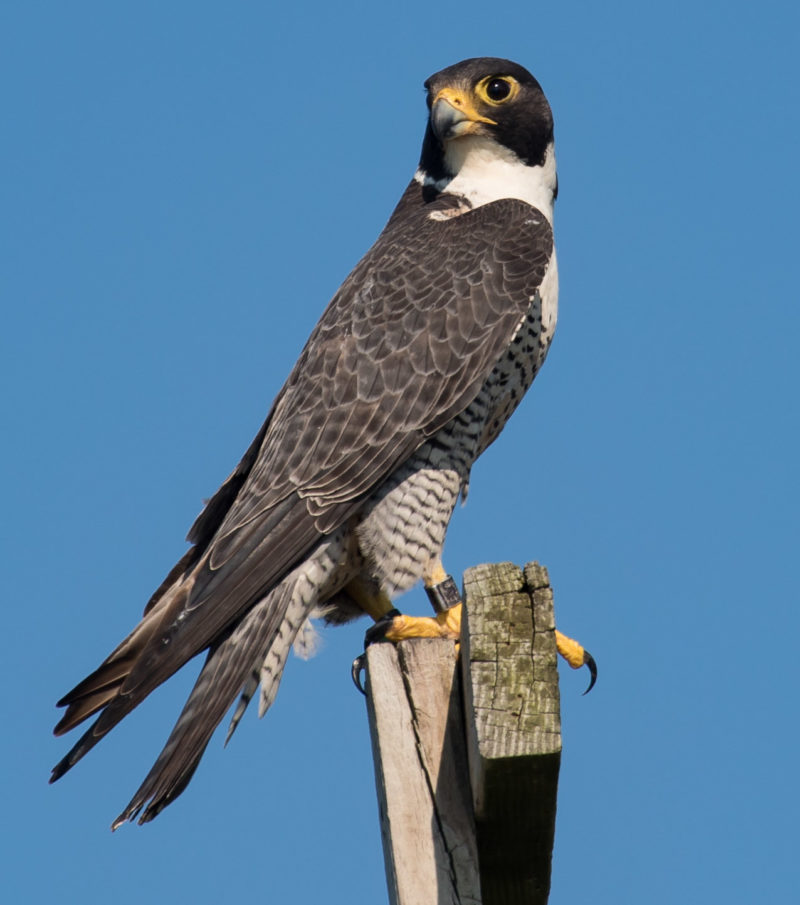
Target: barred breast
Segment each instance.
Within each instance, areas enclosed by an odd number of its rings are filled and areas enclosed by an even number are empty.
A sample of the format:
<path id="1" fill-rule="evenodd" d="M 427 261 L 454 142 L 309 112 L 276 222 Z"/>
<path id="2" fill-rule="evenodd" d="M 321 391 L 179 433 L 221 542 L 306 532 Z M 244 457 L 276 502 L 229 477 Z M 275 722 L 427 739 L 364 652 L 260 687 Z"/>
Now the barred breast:
<path id="1" fill-rule="evenodd" d="M 356 530 L 360 553 L 364 558 L 364 572 L 377 581 L 392 596 L 408 589 L 421 578 L 426 565 L 441 553 L 448 524 L 459 495 L 466 497 L 471 467 L 478 457 L 497 437 L 526 392 L 545 359 L 555 328 L 557 285 L 554 257 L 541 288 L 547 293 L 537 291 L 507 350 L 495 366 L 474 401 L 427 442 L 385 482 L 369 502 Z"/>

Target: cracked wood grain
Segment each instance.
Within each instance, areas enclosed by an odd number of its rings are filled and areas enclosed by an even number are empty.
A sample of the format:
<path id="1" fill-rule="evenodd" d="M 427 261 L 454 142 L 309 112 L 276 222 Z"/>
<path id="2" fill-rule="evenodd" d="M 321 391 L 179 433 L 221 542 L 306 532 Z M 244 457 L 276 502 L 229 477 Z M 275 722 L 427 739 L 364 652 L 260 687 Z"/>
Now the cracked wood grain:
<path id="1" fill-rule="evenodd" d="M 458 687 L 455 648 L 452 642 L 419 639 L 398 644 L 375 644 L 367 650 L 368 705 L 389 896 L 392 905 L 480 905 L 475 828 L 472 815 L 460 691 Z"/>
<path id="2" fill-rule="evenodd" d="M 522 570 L 511 562 L 470 568 L 464 575 L 465 618 L 462 627 L 462 655 L 467 739 L 484 905 L 525 903 L 529 905 L 545 905 L 548 899 L 555 823 L 557 785 L 561 751 L 560 710 L 552 593 L 546 568 L 532 562 Z"/>
<path id="3" fill-rule="evenodd" d="M 511 563 L 476 567 L 465 572 L 461 656 L 457 658 L 452 642 L 432 639 L 373 645 L 367 651 L 367 697 L 389 897 L 394 905 L 546 905 L 549 889 L 561 740 L 552 593 L 546 569 L 532 562 L 523 570 Z"/>

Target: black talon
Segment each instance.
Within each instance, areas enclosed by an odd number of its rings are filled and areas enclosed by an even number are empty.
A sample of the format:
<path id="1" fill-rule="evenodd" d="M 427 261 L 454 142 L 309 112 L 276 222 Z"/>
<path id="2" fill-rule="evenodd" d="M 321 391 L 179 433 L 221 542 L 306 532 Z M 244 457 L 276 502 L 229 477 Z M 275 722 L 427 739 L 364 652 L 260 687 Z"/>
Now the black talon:
<path id="1" fill-rule="evenodd" d="M 354 660 L 351 667 L 351 677 L 357 689 L 366 697 L 366 692 L 361 683 L 361 675 L 364 671 L 366 666 L 366 654 L 362 654 L 357 657 Z"/>
<path id="2" fill-rule="evenodd" d="M 393 608 L 376 621 L 365 633 L 364 646 L 365 650 L 371 644 L 385 641 L 385 635 L 396 617 L 401 615 L 400 611 Z M 362 654 L 355 658 L 351 666 L 351 677 L 357 689 L 366 696 L 366 692 L 361 682 L 361 675 L 366 669 L 366 655 Z"/>
<path id="3" fill-rule="evenodd" d="M 376 621 L 365 633 L 364 645 L 365 649 L 371 644 L 385 641 L 386 632 L 390 629 L 395 618 L 401 615 L 399 610 L 393 608 Z"/>
<path id="4" fill-rule="evenodd" d="M 586 690 L 582 693 L 585 695 L 589 693 L 594 686 L 597 678 L 597 668 L 595 660 L 589 652 L 584 649 L 584 665 L 589 668 L 591 678 L 590 683 Z"/>

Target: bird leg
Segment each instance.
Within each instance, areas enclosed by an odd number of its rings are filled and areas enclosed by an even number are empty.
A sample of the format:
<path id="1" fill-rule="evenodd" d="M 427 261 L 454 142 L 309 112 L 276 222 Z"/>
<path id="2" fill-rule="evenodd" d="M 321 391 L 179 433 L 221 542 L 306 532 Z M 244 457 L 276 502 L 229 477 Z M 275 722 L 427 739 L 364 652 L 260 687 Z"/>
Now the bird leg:
<path id="1" fill-rule="evenodd" d="M 379 633 L 380 637 L 368 637 L 369 644 L 375 641 L 386 641 L 395 642 L 415 638 L 446 638 L 458 642 L 460 635 L 462 604 L 458 603 L 444 612 L 438 614 L 434 617 L 417 617 L 404 615 L 395 609 L 387 626 L 381 626 L 378 622 L 368 630 L 367 636 L 372 636 Z"/>
<path id="2" fill-rule="evenodd" d="M 417 617 L 405 615 L 394 609 L 386 613 L 366 633 L 366 644 L 382 641 L 398 642 L 412 638 L 447 638 L 457 642 L 460 637 L 462 606 L 461 596 L 452 577 L 445 572 L 439 557 L 434 557 L 428 563 L 423 574 L 423 581 L 426 592 L 437 615 L 433 617 Z"/>
<path id="3" fill-rule="evenodd" d="M 452 576 L 446 573 L 440 559 L 437 557 L 429 563 L 424 575 L 424 584 L 426 593 L 433 608 L 438 614 L 442 614 L 453 608 L 462 605 L 461 595 Z"/>
<path id="4" fill-rule="evenodd" d="M 375 624 L 365 632 L 365 650 L 370 644 L 389 641 L 394 643 L 413 638 L 446 638 L 458 642 L 460 638 L 462 607 L 461 597 L 453 578 L 445 572 L 438 557 L 430 561 L 423 575 L 425 590 L 437 615 L 433 617 L 417 617 L 405 615 L 392 606 L 385 592 L 371 593 L 364 583 L 357 579 L 350 583 L 345 589 L 358 604 L 375 619 Z M 360 678 L 365 666 L 365 656 L 363 653 L 352 662 L 351 675 L 358 690 L 365 694 Z"/>
<path id="5" fill-rule="evenodd" d="M 460 603 L 434 617 L 416 617 L 404 615 L 394 608 L 390 610 L 365 632 L 365 649 L 373 643 L 386 642 L 396 642 L 413 638 L 445 638 L 455 641 L 457 647 L 460 636 L 462 606 Z M 361 654 L 352 663 L 351 674 L 356 687 L 365 694 L 360 678 L 366 664 L 366 654 Z"/>
<path id="6" fill-rule="evenodd" d="M 461 610 L 461 597 L 452 577 L 446 574 L 438 557 L 430 561 L 423 574 L 425 589 L 437 615 L 433 617 L 417 617 L 404 615 L 394 608 L 388 595 L 376 585 L 359 578 L 353 580 L 343 589 L 376 623 L 367 630 L 365 637 L 365 646 L 382 641 L 397 642 L 411 638 L 434 638 L 443 637 L 458 641 L 460 634 Z"/>
<path id="7" fill-rule="evenodd" d="M 558 652 L 571 668 L 576 669 L 587 666 L 590 673 L 590 682 L 583 694 L 587 694 L 595 684 L 597 677 L 597 669 L 595 660 L 589 652 L 577 641 L 565 635 L 559 631 L 555 630 L 556 643 Z"/>
<path id="8" fill-rule="evenodd" d="M 375 620 L 375 624 L 368 629 L 365 635 L 365 648 L 371 644 L 386 641 L 395 643 L 412 638 L 447 638 L 458 643 L 460 639 L 463 605 L 460 594 L 453 578 L 445 572 L 440 559 L 436 557 L 430 561 L 423 575 L 425 591 L 437 615 L 433 617 L 417 617 L 405 615 L 392 606 L 388 596 L 381 590 L 375 597 L 366 593 L 364 585 L 354 580 L 346 589 Z M 557 651 L 572 669 L 588 666 L 591 681 L 583 694 L 587 694 L 594 686 L 597 676 L 597 668 L 594 658 L 580 643 L 557 630 L 555 634 Z M 363 694 L 360 676 L 366 658 L 362 655 L 353 662 L 352 674 L 355 684 Z"/>
<path id="9" fill-rule="evenodd" d="M 379 586 L 378 582 L 359 577 L 353 579 L 344 587 L 343 592 L 348 596 L 366 613 L 377 623 L 386 617 L 389 612 L 395 612 L 392 601 L 386 592 Z"/>

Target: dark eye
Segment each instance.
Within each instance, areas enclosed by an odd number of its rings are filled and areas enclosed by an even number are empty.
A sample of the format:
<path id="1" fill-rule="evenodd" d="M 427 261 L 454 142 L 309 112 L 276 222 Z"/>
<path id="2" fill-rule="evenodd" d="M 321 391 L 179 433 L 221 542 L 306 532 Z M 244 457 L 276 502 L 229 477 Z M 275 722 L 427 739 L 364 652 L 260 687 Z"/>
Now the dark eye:
<path id="1" fill-rule="evenodd" d="M 499 102 L 505 100 L 509 95 L 511 91 L 511 84 L 505 79 L 499 78 L 495 78 L 490 80 L 486 86 L 486 93 L 489 99 L 495 102 Z"/>

